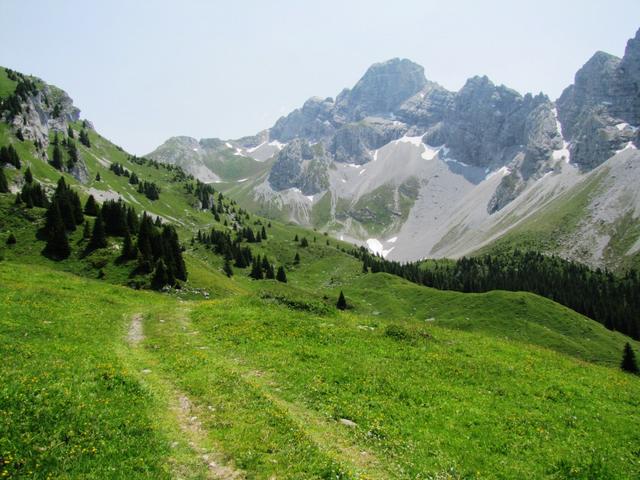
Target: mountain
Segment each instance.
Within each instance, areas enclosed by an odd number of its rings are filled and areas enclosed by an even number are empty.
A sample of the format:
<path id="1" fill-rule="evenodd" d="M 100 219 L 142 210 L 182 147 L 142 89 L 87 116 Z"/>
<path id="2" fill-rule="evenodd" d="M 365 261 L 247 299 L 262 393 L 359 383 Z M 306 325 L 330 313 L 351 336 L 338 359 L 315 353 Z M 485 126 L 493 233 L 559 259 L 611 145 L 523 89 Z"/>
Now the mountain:
<path id="1" fill-rule="evenodd" d="M 420 113 L 424 128 L 439 136 L 484 119 L 452 112 L 457 98 L 420 80 L 420 69 L 400 61 L 389 78 L 382 64 L 352 94 L 345 92 L 331 109 L 338 125 L 331 137 L 373 142 L 395 137 L 355 163 L 336 162 L 329 143 L 296 137 L 282 145 L 265 133 L 236 141 L 174 139 L 181 151 L 199 153 L 192 166 L 210 159 L 211 171 L 221 179 L 241 175 L 236 164 L 259 168 L 248 180 L 204 185 L 179 166 L 131 155 L 105 138 L 80 113 L 66 93 L 37 78 L 0 67 L 0 177 L 0 267 L 0 408 L 0 472 L 7 478 L 344 478 L 633 478 L 638 477 L 637 452 L 640 382 L 619 367 L 623 352 L 638 351 L 640 334 L 639 277 L 598 272 L 555 258 L 529 254 L 486 257 L 484 277 L 468 275 L 467 261 L 408 266 L 385 262 L 362 249 L 299 225 L 268 219 L 240 206 L 230 186 L 252 190 L 259 177 L 263 195 L 277 200 L 304 197 L 306 205 L 332 201 L 332 189 L 369 199 L 352 208 L 336 205 L 364 226 L 397 221 L 386 208 L 389 197 L 408 218 L 424 185 L 416 177 L 437 181 L 441 176 L 462 193 L 467 186 L 500 185 L 501 173 L 474 184 L 475 175 L 484 178 L 491 152 L 509 151 L 509 135 L 546 136 L 555 143 L 557 136 L 521 124 L 547 115 L 547 99 L 522 96 L 479 78 L 467 86 L 478 105 L 500 105 L 508 122 L 485 121 L 474 133 L 476 139 L 501 130 L 503 137 L 480 151 L 466 151 L 463 143 L 432 149 L 400 119 L 363 116 L 408 104 L 400 98 L 433 90 L 430 104 L 448 105 L 439 118 Z M 583 205 L 584 196 L 563 172 L 549 175 L 573 197 L 562 200 L 539 190 L 536 198 L 552 205 L 532 227 L 567 224 L 566 215 Z M 622 175 L 633 189 L 634 149 L 628 148 L 589 173 L 569 170 L 599 192 Z M 524 291 L 488 291 L 480 282 L 490 276 L 509 289 L 538 290 L 548 298 Z M 442 291 L 422 286 L 411 269 L 443 279 Z M 594 306 L 591 319 L 553 301 L 567 295 L 585 311 Z M 277 148 L 276 158 L 242 162 L 240 158 Z M 469 156 L 467 166 L 452 160 L 445 149 Z M 65 256 L 49 250 L 54 241 L 66 247 Z M 170 279 L 182 258 L 185 276 Z M 318 224 L 324 221 L 313 208 L 306 213 Z M 529 151 L 517 146 L 522 166 Z M 346 309 L 337 308 L 339 297 L 346 297 Z M 529 195 L 527 190 L 499 212 Z M 396 75 L 407 76 L 396 89 Z M 334 143 L 346 151 L 346 139 Z"/>
<path id="2" fill-rule="evenodd" d="M 392 260 L 413 260 L 426 257 L 460 257 L 489 247 L 512 231 L 525 231 L 529 218 L 547 216 L 568 198 L 593 187 L 579 212 L 570 233 L 563 225 L 562 237 L 546 250 L 598 266 L 617 268 L 640 264 L 635 243 L 640 240 L 637 203 L 622 200 L 636 197 L 632 184 L 640 180 L 635 164 L 639 159 L 640 31 L 628 42 L 623 59 L 598 51 L 576 74 L 574 83 L 554 102 L 543 94 L 522 94 L 481 76 L 471 78 L 455 93 L 426 78 L 422 67 L 403 58 L 372 65 L 352 89 L 344 89 L 335 99 L 314 97 L 257 136 L 229 142 L 238 160 L 250 157 L 261 161 L 273 154 L 260 171 L 221 186 L 244 205 L 269 216 L 321 229 L 337 237 L 363 244 Z M 148 155 L 160 161 L 186 162 L 187 155 L 165 145 Z M 203 163 L 194 158 L 189 161 L 194 175 Z M 630 165 L 625 174 L 616 176 L 621 164 Z M 586 231 L 596 232 L 588 240 L 581 234 Z M 274 148 L 268 151 L 253 151 L 257 146 Z M 614 198 L 606 207 L 600 198 Z"/>

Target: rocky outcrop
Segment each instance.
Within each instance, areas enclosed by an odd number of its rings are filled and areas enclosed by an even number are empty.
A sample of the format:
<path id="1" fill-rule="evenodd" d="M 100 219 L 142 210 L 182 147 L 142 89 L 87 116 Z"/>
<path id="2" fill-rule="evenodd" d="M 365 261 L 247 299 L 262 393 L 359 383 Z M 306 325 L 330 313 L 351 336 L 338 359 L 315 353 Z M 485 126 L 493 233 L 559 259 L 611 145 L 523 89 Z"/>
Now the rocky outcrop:
<path id="1" fill-rule="evenodd" d="M 313 97 L 306 101 L 301 109 L 297 109 L 285 117 L 281 117 L 272 128 L 270 131 L 270 138 L 283 142 L 288 142 L 295 138 L 304 138 L 310 141 L 315 142 L 325 139 L 331 135 L 339 124 L 334 118 L 334 103 L 332 98 L 322 99 L 318 97 Z"/>
<path id="2" fill-rule="evenodd" d="M 632 141 L 637 143 L 637 127 L 640 123 L 640 29 L 634 38 L 628 42 L 623 59 L 599 51 L 576 73 L 574 84 L 566 88 L 557 101 L 558 115 L 562 125 L 563 134 L 570 143 L 571 159 L 584 170 L 589 170 L 598 166 Z"/>
<path id="3" fill-rule="evenodd" d="M 370 116 L 383 116 L 395 111 L 408 99 L 423 89 L 427 82 L 423 67 L 406 59 L 395 58 L 388 61 L 372 65 L 351 90 L 345 90 L 336 98 L 336 106 L 337 114 L 346 121 L 357 121 Z"/>
<path id="4" fill-rule="evenodd" d="M 360 122 L 347 124 L 336 132 L 332 138 L 330 143 L 329 150 L 335 161 L 344 163 L 363 164 L 371 160 L 371 156 L 370 151 L 379 148 L 393 140 L 397 139 L 407 131 L 408 127 L 404 123 L 372 117 Z"/>
<path id="5" fill-rule="evenodd" d="M 331 160 L 326 154 L 321 144 L 311 146 L 306 140 L 295 139 L 286 146 L 278 155 L 269 175 L 268 182 L 274 190 L 284 190 L 297 187 L 304 195 L 313 195 L 322 191 L 328 187 L 328 167 Z"/>

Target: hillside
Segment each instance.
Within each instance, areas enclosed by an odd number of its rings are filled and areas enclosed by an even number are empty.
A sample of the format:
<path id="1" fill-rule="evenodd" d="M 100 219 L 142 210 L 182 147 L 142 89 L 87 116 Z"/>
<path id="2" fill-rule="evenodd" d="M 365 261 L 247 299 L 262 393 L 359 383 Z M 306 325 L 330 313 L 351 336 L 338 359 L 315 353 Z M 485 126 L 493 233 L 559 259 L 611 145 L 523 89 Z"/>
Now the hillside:
<path id="1" fill-rule="evenodd" d="M 101 136 L 80 114 L 66 93 L 37 79 L 0 68 L 0 100 L 15 110 L 0 121 L 0 147 L 14 149 L 21 163 L 0 166 L 11 191 L 0 194 L 0 329 L 3 385 L 0 389 L 0 475 L 11 478 L 518 478 L 629 478 L 640 474 L 637 458 L 639 388 L 637 378 L 618 369 L 625 343 L 637 351 L 640 344 L 548 299 L 522 292 L 457 293 L 426 288 L 385 273 L 365 273 L 353 245 L 299 225 L 269 219 L 244 208 L 224 183 L 204 185 L 177 165 L 168 165 L 130 155 Z M 47 254 L 56 205 L 73 207 L 76 194 L 84 212 L 74 225 L 60 227 L 71 251 L 64 258 Z M 179 255 L 188 275 L 157 283 L 159 264 Z M 127 211 L 126 223 L 117 232 L 106 212 Z M 104 244 L 90 248 L 97 225 L 105 227 Z M 145 231 L 155 256 L 155 267 L 145 255 Z M 347 310 L 336 309 L 340 291 L 346 295 Z M 91 195 L 98 204 L 89 209 Z"/>

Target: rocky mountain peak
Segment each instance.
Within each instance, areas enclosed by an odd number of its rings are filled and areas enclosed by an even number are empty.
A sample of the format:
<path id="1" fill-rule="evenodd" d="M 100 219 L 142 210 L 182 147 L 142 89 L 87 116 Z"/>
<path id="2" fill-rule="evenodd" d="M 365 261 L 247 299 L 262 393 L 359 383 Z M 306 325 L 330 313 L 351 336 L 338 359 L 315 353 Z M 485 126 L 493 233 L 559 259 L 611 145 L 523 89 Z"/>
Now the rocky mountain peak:
<path id="1" fill-rule="evenodd" d="M 405 101 L 422 90 L 427 83 L 423 67 L 407 59 L 394 58 L 390 60 L 372 65 L 351 90 L 343 91 L 337 100 L 338 108 L 347 118 L 358 120 L 367 116 L 387 114 L 396 110 Z"/>

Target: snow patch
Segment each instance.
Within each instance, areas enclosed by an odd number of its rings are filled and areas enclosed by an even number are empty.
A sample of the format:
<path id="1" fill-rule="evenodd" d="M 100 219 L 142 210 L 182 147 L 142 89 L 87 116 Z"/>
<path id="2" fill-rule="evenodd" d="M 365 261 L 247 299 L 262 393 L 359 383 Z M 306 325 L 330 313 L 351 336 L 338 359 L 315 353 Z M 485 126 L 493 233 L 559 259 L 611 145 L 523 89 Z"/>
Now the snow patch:
<path id="1" fill-rule="evenodd" d="M 278 148 L 280 150 L 281 150 L 287 145 L 286 143 L 282 143 L 276 140 L 274 140 L 270 142 L 269 141 L 268 145 Z"/>
<path id="2" fill-rule="evenodd" d="M 389 239 L 388 238 L 387 243 L 394 243 L 396 242 L 398 237 L 393 237 Z"/>
<path id="3" fill-rule="evenodd" d="M 242 183 L 248 180 L 248 178 L 245 178 L 238 180 L 237 183 Z"/>
<path id="4" fill-rule="evenodd" d="M 311 196 L 305 196 L 305 198 L 309 200 L 311 202 L 313 202 L 314 198 L 314 195 L 309 195 Z"/>
<path id="5" fill-rule="evenodd" d="M 423 144 L 424 150 L 421 155 L 421 157 L 425 160 L 433 160 L 443 147 L 444 146 L 438 147 L 433 147 L 426 144 Z"/>
<path id="6" fill-rule="evenodd" d="M 412 144 L 416 146 L 419 146 L 423 144 L 422 139 L 423 135 L 416 136 L 412 137 L 406 135 L 394 141 L 397 143 L 408 143 Z"/>
<path id="7" fill-rule="evenodd" d="M 225 142 L 225 146 L 230 149 L 234 148 L 233 147 L 229 142 Z"/>
<path id="8" fill-rule="evenodd" d="M 366 242 L 369 249 L 372 253 L 376 254 L 380 254 L 383 258 L 387 256 L 395 247 L 391 247 L 390 249 L 386 250 L 384 249 L 382 244 L 379 240 L 374 238 L 369 238 Z"/>
<path id="9" fill-rule="evenodd" d="M 265 141 L 254 147 L 252 147 L 245 150 L 249 153 L 251 153 L 257 150 L 267 144 L 267 142 Z"/>
<path id="10" fill-rule="evenodd" d="M 616 151 L 616 154 L 620 153 L 626 150 L 636 150 L 637 148 L 633 143 L 633 142 L 629 141 L 623 148 Z"/>
<path id="11" fill-rule="evenodd" d="M 363 167 L 362 166 L 357 164 L 346 163 L 348 164 L 344 164 L 348 167 L 355 168 L 359 169 Z"/>
<path id="12" fill-rule="evenodd" d="M 359 174 L 360 175 L 361 175 L 366 172 L 366 169 L 364 169 L 360 171 Z"/>
<path id="13" fill-rule="evenodd" d="M 509 175 L 511 171 L 508 167 L 504 166 L 499 169 L 488 174 L 485 178 L 485 180 L 487 180 L 495 176 L 495 175 L 499 175 L 502 177 Z"/>

